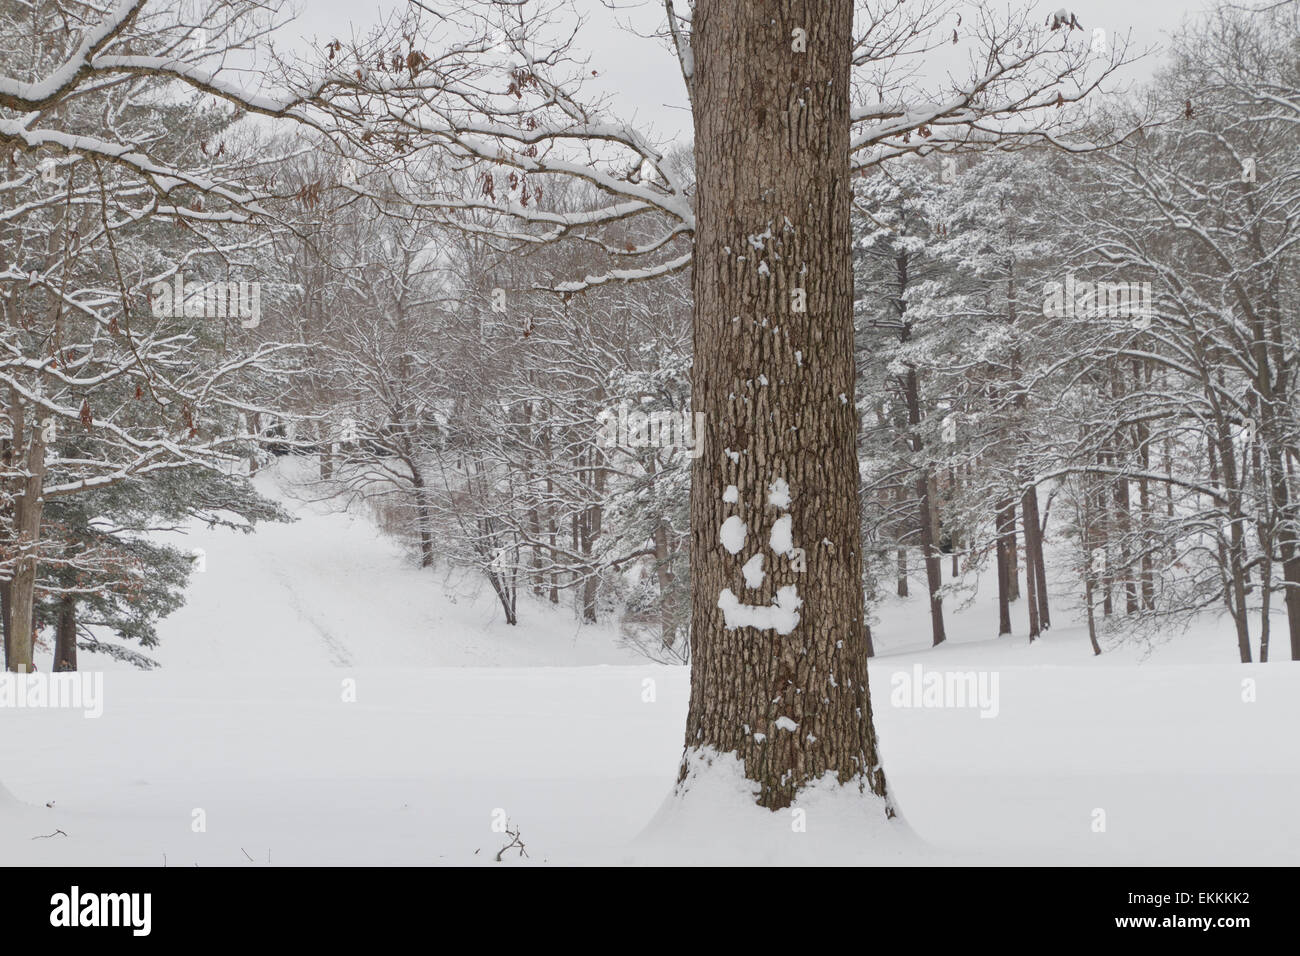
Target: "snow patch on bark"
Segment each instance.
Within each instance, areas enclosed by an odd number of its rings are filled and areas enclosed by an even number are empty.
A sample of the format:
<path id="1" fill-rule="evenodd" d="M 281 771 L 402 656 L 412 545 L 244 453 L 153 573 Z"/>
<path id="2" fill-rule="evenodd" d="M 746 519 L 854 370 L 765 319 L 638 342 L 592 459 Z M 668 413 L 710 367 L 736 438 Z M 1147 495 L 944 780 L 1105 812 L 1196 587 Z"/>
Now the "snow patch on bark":
<path id="1" fill-rule="evenodd" d="M 747 535 L 747 525 L 739 516 L 732 515 L 723 522 L 719 532 L 719 539 L 724 548 L 731 554 L 735 554 L 744 548 Z"/>
<path id="2" fill-rule="evenodd" d="M 792 499 L 788 485 L 783 478 L 776 478 L 769 488 L 768 504 L 775 506 L 784 510 L 788 510 Z"/>
<path id="3" fill-rule="evenodd" d="M 770 534 L 770 546 L 772 551 L 779 555 L 789 555 L 793 550 L 792 527 L 792 519 L 790 515 L 784 515 L 774 523 Z"/>

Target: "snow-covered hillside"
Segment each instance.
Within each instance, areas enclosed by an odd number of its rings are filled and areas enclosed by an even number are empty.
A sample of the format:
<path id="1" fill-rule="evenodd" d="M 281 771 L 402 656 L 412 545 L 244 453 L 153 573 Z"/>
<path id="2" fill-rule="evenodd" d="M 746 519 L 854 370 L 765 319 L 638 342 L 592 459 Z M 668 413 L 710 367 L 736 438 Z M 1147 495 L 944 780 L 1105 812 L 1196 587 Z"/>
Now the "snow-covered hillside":
<path id="1" fill-rule="evenodd" d="M 8 862 L 164 865 L 390 864 L 493 863 L 516 828 L 531 862 L 660 862 L 671 860 L 874 862 L 1296 863 L 1300 829 L 1291 810 L 1300 787 L 1300 743 L 1283 729 L 1300 719 L 1300 673 L 1290 664 L 1235 665 L 1232 640 L 1212 622 L 1153 651 L 1124 647 L 1093 659 L 1081 628 L 1061 624 L 1032 647 L 1022 637 L 982 640 L 994 618 L 983 601 L 954 617 L 955 640 L 931 651 L 921 603 L 895 602 L 881 611 L 871 685 L 886 769 L 906 824 L 881 825 L 873 803 L 856 809 L 810 795 L 801 830 L 787 813 L 770 814 L 745 804 L 740 789 L 701 784 L 686 805 L 659 811 L 676 778 L 688 689 L 687 670 L 651 665 L 618 648 L 610 627 L 578 627 L 569 612 L 528 604 L 516 629 L 504 625 L 490 593 L 415 568 L 365 520 L 285 500 L 301 520 L 247 535 L 194 529 L 189 545 L 206 550 L 206 571 L 195 576 L 188 606 L 164 623 L 159 670 L 146 673 L 106 664 L 103 717 L 89 720 L 70 710 L 12 710 L 0 739 L 0 836 Z M 898 687 L 922 669 L 996 674 L 996 709 L 905 707 Z"/>

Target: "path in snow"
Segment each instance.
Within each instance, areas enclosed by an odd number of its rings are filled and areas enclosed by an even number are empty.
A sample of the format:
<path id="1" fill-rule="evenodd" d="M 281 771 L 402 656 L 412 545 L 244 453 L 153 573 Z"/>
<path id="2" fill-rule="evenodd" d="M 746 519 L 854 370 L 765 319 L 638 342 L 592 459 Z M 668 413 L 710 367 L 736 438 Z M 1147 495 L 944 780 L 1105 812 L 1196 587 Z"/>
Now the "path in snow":
<path id="1" fill-rule="evenodd" d="M 258 488 L 283 502 L 299 519 L 291 524 L 264 523 L 252 534 L 195 525 L 183 533 L 166 533 L 157 537 L 186 550 L 203 549 L 207 569 L 192 576 L 186 605 L 159 625 L 160 645 L 148 652 L 166 669 L 314 669 L 324 667 L 549 666 L 632 662 L 638 657 L 618 646 L 611 626 L 580 627 L 570 607 L 554 608 L 520 595 L 520 626 L 508 626 L 492 591 L 480 576 L 417 568 L 396 543 L 382 536 L 368 519 L 293 500 L 282 488 L 279 469 L 258 476 Z M 88 654 L 82 666 L 116 669 L 125 666 Z"/>

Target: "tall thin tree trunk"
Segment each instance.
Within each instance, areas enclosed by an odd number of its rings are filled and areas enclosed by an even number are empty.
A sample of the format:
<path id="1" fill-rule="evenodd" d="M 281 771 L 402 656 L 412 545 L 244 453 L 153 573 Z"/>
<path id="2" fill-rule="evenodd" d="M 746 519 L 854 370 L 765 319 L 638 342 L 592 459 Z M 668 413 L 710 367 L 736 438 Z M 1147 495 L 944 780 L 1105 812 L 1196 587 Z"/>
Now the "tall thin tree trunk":
<path id="1" fill-rule="evenodd" d="M 77 670 L 77 648 L 76 599 L 71 595 L 64 594 L 60 600 L 57 620 L 54 659 L 54 670 L 62 672 Z"/>
<path id="2" fill-rule="evenodd" d="M 251 441 L 251 448 L 248 459 L 248 470 L 250 478 L 258 472 L 258 454 L 261 448 L 260 440 L 261 432 L 261 414 L 253 411 L 249 417 L 250 433 L 253 437 Z"/>
<path id="3" fill-rule="evenodd" d="M 1032 550 L 1035 579 L 1035 593 L 1038 612 L 1038 618 L 1040 629 L 1045 631 L 1051 627 L 1043 545 L 1043 529 L 1039 511 L 1036 487 L 1032 486 L 1025 491 L 1023 498 L 1024 519 L 1027 529 L 1025 538 L 1027 552 Z"/>
<path id="4" fill-rule="evenodd" d="M 1300 542 L 1295 528 L 1300 521 L 1300 510 L 1291 499 L 1286 473 L 1280 449 L 1270 445 L 1267 453 L 1271 492 L 1281 563 L 1292 661 L 1300 661 Z"/>
<path id="5" fill-rule="evenodd" d="M 421 568 L 433 567 L 435 557 L 432 528 L 432 508 L 422 472 L 418 469 L 412 468 L 412 483 L 416 505 L 417 530 L 421 559 Z"/>
<path id="6" fill-rule="evenodd" d="M 1260 602 L 1261 600 L 1260 614 L 1259 663 L 1268 663 L 1271 626 L 1270 615 L 1273 583 L 1272 578 L 1272 563 L 1268 557 L 1269 551 L 1266 550 L 1260 563 L 1261 581 Z"/>
<path id="7" fill-rule="evenodd" d="M 4 665 L 7 672 L 10 668 L 9 655 L 10 645 L 11 581 L 2 581 L 0 585 L 0 620 L 3 624 L 4 660 Z"/>
<path id="8" fill-rule="evenodd" d="M 545 588 L 545 575 L 542 569 L 543 565 L 543 550 L 540 546 L 543 536 L 541 514 L 541 507 L 534 496 L 528 509 L 529 534 L 535 543 L 530 548 L 530 556 L 532 587 L 533 594 L 539 597 L 543 596 Z"/>
<path id="9" fill-rule="evenodd" d="M 1029 637 L 1031 642 L 1040 636 L 1041 628 L 1037 596 L 1038 578 L 1036 563 L 1037 557 L 1034 541 L 1037 536 L 1035 523 L 1031 519 L 1031 507 L 1029 499 L 1035 494 L 1032 485 L 1022 493 L 1022 524 L 1025 543 L 1025 568 L 1026 602 L 1029 620 Z"/>
<path id="10" fill-rule="evenodd" d="M 1114 577 L 1114 563 L 1111 559 L 1112 548 L 1111 519 L 1111 507 L 1106 492 L 1102 491 L 1099 495 L 1098 518 L 1098 536 L 1099 547 L 1103 549 L 1106 559 L 1100 582 L 1103 593 L 1103 617 L 1110 617 L 1113 612 L 1113 603 L 1112 596 Z M 1106 454 L 1098 454 L 1098 464 L 1105 466 L 1109 465 L 1110 460 Z"/>
<path id="11" fill-rule="evenodd" d="M 1007 572 L 1008 576 L 1007 587 L 1007 594 L 1009 602 L 1015 602 L 1020 597 L 1019 580 L 1019 564 L 1018 555 L 1019 551 L 1015 529 L 1016 523 L 1017 505 L 1013 499 L 1009 511 L 1009 524 L 1007 542 Z"/>
<path id="12" fill-rule="evenodd" d="M 663 520 L 659 520 L 656 524 L 653 536 L 655 555 L 655 568 L 660 597 L 660 633 L 662 647 L 669 650 L 676 644 L 676 624 L 673 613 L 673 608 L 676 603 L 674 592 L 674 577 L 671 570 L 668 537 L 668 524 Z"/>
<path id="13" fill-rule="evenodd" d="M 1139 519 L 1141 531 L 1141 557 L 1140 568 L 1142 607 L 1146 610 L 1153 610 L 1155 605 L 1153 546 L 1151 526 L 1152 515 L 1149 480 L 1144 477 L 1139 483 Z M 1143 472 L 1149 469 L 1149 456 L 1143 462 Z"/>
<path id="14" fill-rule="evenodd" d="M 960 572 L 958 548 L 960 542 L 955 528 L 949 532 L 949 543 L 951 551 L 951 577 L 955 580 Z M 949 467 L 949 473 L 950 501 L 957 500 L 957 473 L 955 468 Z"/>
<path id="15" fill-rule="evenodd" d="M 1014 508 L 1012 502 L 1006 501 L 998 504 L 996 520 L 997 530 L 996 553 L 998 588 L 999 622 L 998 636 L 1012 633 L 1009 607 L 1009 581 L 1010 565 L 1009 550 L 1014 549 Z"/>
<path id="16" fill-rule="evenodd" d="M 318 441 L 319 455 L 319 473 L 321 481 L 327 481 L 332 479 L 334 471 L 335 443 L 326 440 Z"/>
<path id="17" fill-rule="evenodd" d="M 918 508 L 918 518 L 921 530 L 921 543 L 926 573 L 932 631 L 932 646 L 937 646 L 946 639 L 942 599 L 942 556 L 937 547 L 934 483 L 928 470 L 923 470 L 917 482 Z"/>
<path id="18" fill-rule="evenodd" d="M 1084 502 L 1077 512 L 1084 567 L 1083 576 L 1085 595 L 1086 618 L 1090 643 L 1095 656 L 1100 655 L 1101 650 L 1097 634 L 1094 601 L 1096 579 L 1092 556 L 1093 545 L 1091 535 L 1093 492 L 1085 485 Z"/>
<path id="19" fill-rule="evenodd" d="M 542 434 L 542 458 L 545 463 L 546 475 L 545 485 L 546 489 L 548 538 L 549 542 L 551 571 L 549 575 L 549 601 L 554 605 L 559 604 L 559 576 L 555 558 L 558 542 L 559 525 L 556 516 L 557 509 L 553 503 L 555 489 L 552 474 L 552 434 L 551 427 L 548 423 L 544 428 Z"/>
<path id="20" fill-rule="evenodd" d="M 45 446 L 41 423 L 34 420 L 30 429 L 26 459 L 26 476 L 18 481 L 19 492 L 14 503 L 18 556 L 10 590 L 8 649 L 8 669 L 21 674 L 33 671 L 34 605 L 38 561 L 36 552 L 40 541 L 45 465 Z M 24 409 L 16 390 L 11 392 L 10 415 L 15 438 L 23 435 L 26 427 Z"/>
<path id="21" fill-rule="evenodd" d="M 1255 387 L 1260 399 L 1260 426 L 1265 439 L 1268 491 L 1273 509 L 1273 518 L 1280 555 L 1292 661 L 1300 661 L 1300 530 L 1300 508 L 1289 490 L 1283 449 L 1294 448 L 1294 403 L 1290 392 L 1294 361 L 1288 353 L 1284 323 L 1282 269 L 1274 264 L 1270 271 L 1252 320 L 1252 348 L 1256 373 Z M 1251 245 L 1259 262 L 1267 258 L 1260 222 L 1256 220 L 1250 233 Z M 1250 195 L 1250 209 L 1255 210 L 1254 196 Z"/>
<path id="22" fill-rule="evenodd" d="M 907 550 L 905 545 L 900 545 L 897 550 L 897 594 L 901 597 L 909 597 L 908 564 Z M 905 486 L 900 485 L 897 492 L 897 500 L 901 510 L 906 507 L 907 495 Z"/>
<path id="23" fill-rule="evenodd" d="M 1149 611 L 1155 608 L 1154 571 L 1154 546 L 1153 513 L 1149 475 L 1152 465 L 1152 457 L 1150 443 L 1150 428 L 1144 420 L 1135 424 L 1135 436 L 1141 474 L 1138 484 L 1139 498 L 1138 524 L 1140 533 L 1138 537 L 1141 552 L 1140 567 L 1141 596 L 1143 609 Z M 1143 359 L 1134 359 L 1135 379 L 1140 382 L 1145 390 L 1150 391 L 1153 383 L 1153 370 L 1150 362 Z"/>
<path id="24" fill-rule="evenodd" d="M 584 509 L 581 525 L 581 553 L 588 559 L 594 554 L 596 539 L 601 535 L 602 519 L 602 507 L 594 502 Z M 582 614 L 584 623 L 597 623 L 597 595 L 599 578 L 596 566 L 593 562 L 585 567 L 582 594 Z M 588 470 L 589 481 L 595 492 L 595 500 L 600 501 L 605 485 L 605 470 L 599 466 Z"/>
<path id="25" fill-rule="evenodd" d="M 1115 509 L 1119 542 L 1119 560 L 1121 577 L 1125 598 L 1125 613 L 1132 614 L 1138 612 L 1137 590 L 1133 575 L 1131 548 L 1132 534 L 1132 524 L 1129 480 L 1125 477 L 1119 477 L 1115 483 Z"/>
<path id="26" fill-rule="evenodd" d="M 1215 424 L 1218 434 L 1218 458 L 1227 494 L 1229 529 L 1229 540 L 1227 549 L 1230 608 L 1236 630 L 1240 662 L 1251 663 L 1252 653 L 1250 642 L 1245 546 L 1243 527 L 1242 494 L 1239 484 L 1237 463 L 1227 422 L 1219 415 Z"/>
<path id="27" fill-rule="evenodd" d="M 920 432 L 922 418 L 919 376 L 915 367 L 909 367 L 904 378 L 904 395 L 908 410 L 910 444 L 915 455 L 922 460 L 915 486 L 917 517 L 922 555 L 926 573 L 932 628 L 932 645 L 936 646 L 946 639 L 942 601 L 942 556 L 938 547 L 937 506 L 933 473 L 924 458 L 924 447 Z M 900 276 L 900 286 L 906 286 L 906 274 Z"/>

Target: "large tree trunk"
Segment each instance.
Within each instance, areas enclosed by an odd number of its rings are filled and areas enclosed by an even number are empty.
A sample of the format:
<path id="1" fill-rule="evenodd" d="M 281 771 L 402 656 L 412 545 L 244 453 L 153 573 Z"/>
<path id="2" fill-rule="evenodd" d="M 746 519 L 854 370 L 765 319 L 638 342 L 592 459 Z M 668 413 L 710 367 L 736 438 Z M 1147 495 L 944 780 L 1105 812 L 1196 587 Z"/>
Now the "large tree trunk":
<path id="1" fill-rule="evenodd" d="M 848 150 L 852 0 L 698 0 L 694 20 L 694 105 L 698 219 L 695 237 L 693 407 L 707 416 L 704 453 L 694 461 L 691 497 L 692 679 L 682 780 L 694 764 L 696 751 L 736 752 L 757 788 L 757 804 L 772 809 L 788 807 L 802 787 L 829 772 L 886 796 L 869 699 L 859 516 L 849 219 L 850 179 Z M 750 589 L 740 568 L 756 554 L 763 556 L 763 579 Z M 777 553 L 788 525 L 794 550 Z M 737 504 L 723 501 L 730 484 L 740 489 Z M 747 528 L 739 547 L 734 532 L 743 520 Z"/>

